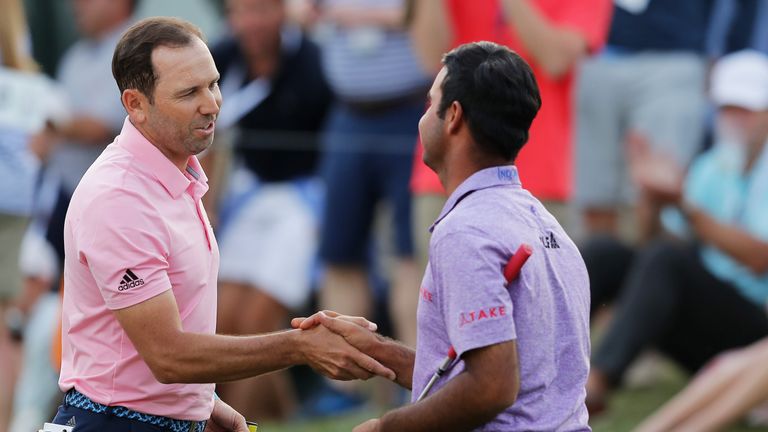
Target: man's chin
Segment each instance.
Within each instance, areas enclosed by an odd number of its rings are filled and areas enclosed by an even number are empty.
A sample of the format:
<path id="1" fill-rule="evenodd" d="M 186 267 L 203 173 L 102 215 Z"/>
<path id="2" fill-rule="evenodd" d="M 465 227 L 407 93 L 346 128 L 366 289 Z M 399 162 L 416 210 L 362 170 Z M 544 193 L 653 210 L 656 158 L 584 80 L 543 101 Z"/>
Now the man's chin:
<path id="1" fill-rule="evenodd" d="M 427 157 L 426 153 L 423 154 L 422 160 L 426 166 L 432 170 L 433 172 L 437 173 L 436 165 L 432 162 L 430 158 Z"/>
<path id="2" fill-rule="evenodd" d="M 213 142 L 213 134 L 211 136 L 201 141 L 197 141 L 192 144 L 189 148 L 190 153 L 193 155 L 197 155 L 201 153 L 210 148 Z"/>

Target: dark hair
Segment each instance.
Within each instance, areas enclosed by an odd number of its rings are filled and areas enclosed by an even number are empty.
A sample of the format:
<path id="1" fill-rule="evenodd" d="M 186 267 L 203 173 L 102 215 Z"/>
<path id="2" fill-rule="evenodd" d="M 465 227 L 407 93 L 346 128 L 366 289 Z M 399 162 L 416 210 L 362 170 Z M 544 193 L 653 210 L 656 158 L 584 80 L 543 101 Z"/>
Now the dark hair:
<path id="1" fill-rule="evenodd" d="M 134 24 L 125 32 L 116 46 L 112 61 L 112 72 L 121 94 L 125 89 L 137 89 L 147 96 L 153 104 L 153 94 L 157 78 L 152 62 L 152 53 L 154 49 L 161 46 L 170 47 L 182 47 L 190 45 L 195 37 L 205 41 L 204 36 L 199 28 L 188 22 L 177 18 L 167 17 L 150 17 L 142 20 Z"/>
<path id="2" fill-rule="evenodd" d="M 537 84 L 530 66 L 517 54 L 504 46 L 489 42 L 475 42 L 462 45 L 447 53 L 443 58 L 447 73 L 442 84 L 441 102 L 438 108 L 438 116 L 443 119 L 447 109 L 455 100 L 460 104 L 471 134 L 476 143 L 489 155 L 502 157 L 506 160 L 514 160 L 522 147 L 527 141 L 529 128 L 541 105 L 541 101 Z"/>

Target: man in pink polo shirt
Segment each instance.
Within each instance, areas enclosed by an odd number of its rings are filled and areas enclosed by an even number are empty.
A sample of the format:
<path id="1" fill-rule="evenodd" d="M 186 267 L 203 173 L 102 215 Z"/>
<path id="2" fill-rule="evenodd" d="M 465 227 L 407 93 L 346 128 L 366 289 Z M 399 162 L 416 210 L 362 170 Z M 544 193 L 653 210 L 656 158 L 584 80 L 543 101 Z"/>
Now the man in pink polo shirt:
<path id="1" fill-rule="evenodd" d="M 128 116 L 121 132 L 83 177 L 73 196 L 66 218 L 63 326 L 63 353 L 60 386 L 66 395 L 54 423 L 76 425 L 76 431 L 195 431 L 218 430 L 247 431 L 243 417 L 215 397 L 213 383 L 253 376 L 298 364 L 308 364 L 325 375 L 338 379 L 369 378 L 375 373 L 394 380 L 394 373 L 321 326 L 308 332 L 295 330 L 258 336 L 238 337 L 215 335 L 217 274 L 219 266 L 218 246 L 200 199 L 209 187 L 196 155 L 211 145 L 221 101 L 218 85 L 219 75 L 200 31 L 189 23 L 171 18 L 151 18 L 136 23 L 120 39 L 113 58 L 113 72 Z"/>

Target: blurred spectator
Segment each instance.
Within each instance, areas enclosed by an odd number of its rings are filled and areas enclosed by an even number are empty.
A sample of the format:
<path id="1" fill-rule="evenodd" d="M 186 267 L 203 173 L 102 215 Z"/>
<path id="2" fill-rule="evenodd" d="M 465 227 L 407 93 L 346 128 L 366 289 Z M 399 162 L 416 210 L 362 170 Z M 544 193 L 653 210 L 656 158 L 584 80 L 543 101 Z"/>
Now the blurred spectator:
<path id="1" fill-rule="evenodd" d="M 637 198 L 626 174 L 625 143 L 629 133 L 640 133 L 648 137 L 654 151 L 666 154 L 681 168 L 686 167 L 703 142 L 705 113 L 705 84 L 706 64 L 705 51 L 711 16 L 716 0 L 617 0 L 607 45 L 600 54 L 584 63 L 577 86 L 575 202 L 582 212 L 587 233 L 618 233 L 619 210 L 627 205 L 634 209 L 637 200 L 638 236 L 644 240 L 651 236 L 649 227 L 658 216 L 649 207 L 641 195 Z"/>
<path id="2" fill-rule="evenodd" d="M 574 1 L 534 0 L 482 0 L 471 2 L 459 0 L 413 0 L 412 34 L 422 62 L 435 73 L 439 69 L 441 55 L 450 48 L 470 41 L 487 40 L 506 45 L 520 54 L 532 67 L 541 92 L 542 107 L 531 128 L 529 145 L 517 163 L 526 182 L 525 187 L 538 197 L 543 198 L 551 210 L 555 201 L 564 201 L 570 196 L 571 182 L 571 94 L 576 66 L 585 57 L 601 48 L 610 22 L 611 2 L 607 0 Z M 421 147 L 419 143 L 413 172 L 412 187 L 415 195 L 414 208 L 416 237 L 422 264 L 426 266 L 427 229 L 438 216 L 445 200 L 444 193 L 437 177 L 421 160 Z"/>
<path id="3" fill-rule="evenodd" d="M 53 346 L 61 338 L 59 330 L 60 302 L 59 294 L 51 289 L 59 285 L 59 267 L 55 249 L 44 239 L 52 210 L 58 196 L 59 180 L 44 160 L 36 180 L 33 205 L 27 230 L 21 243 L 19 263 L 23 279 L 21 295 L 15 300 L 15 305 L 24 317 L 23 330 L 18 333 L 22 339 L 22 363 L 13 397 L 13 410 L 9 432 L 25 432 L 36 429 L 46 420 L 50 419 L 61 399 L 61 395 L 57 382 L 59 370 L 58 363 L 52 362 Z M 45 102 L 53 107 L 61 106 L 61 114 L 54 115 L 51 120 L 58 124 L 66 123 L 69 112 L 63 92 L 52 81 L 47 92 L 36 100 Z M 39 154 L 47 154 L 53 143 L 47 131 L 33 137 L 34 146 L 42 150 Z"/>
<path id="4" fill-rule="evenodd" d="M 18 303 L 22 293 L 22 275 L 20 271 L 20 246 L 32 211 L 39 168 L 49 150 L 40 136 L 47 122 L 59 122 L 63 120 L 61 97 L 57 95 L 52 82 L 41 74 L 37 73 L 38 68 L 30 54 L 29 37 L 25 16 L 20 0 L 0 0 L 0 67 L 0 155 L 0 242 L 3 246 L 0 254 L 0 362 L 3 366 L 0 370 L 0 431 L 5 431 L 10 417 L 14 383 L 18 366 L 20 340 L 23 323 L 30 309 Z"/>
<path id="5" fill-rule="evenodd" d="M 39 101 L 46 93 L 48 83 L 35 73 L 36 65 L 28 53 L 26 24 L 20 2 L 16 0 L 3 0 L 2 8 L 3 12 L 0 30 L 0 84 L 2 88 L 0 103 L 0 158 L 1 168 L 0 191 L 0 238 L 4 246 L 0 258 L 0 272 L 3 276 L 0 286 L 0 301 L 4 306 L 20 292 L 20 282 L 18 250 L 32 206 L 34 185 L 39 163 L 30 144 L 30 135 L 41 130 L 46 120 L 43 104 Z M 26 109 L 35 110 L 32 116 L 26 117 Z"/>
<path id="6" fill-rule="evenodd" d="M 117 87 L 111 74 L 111 62 L 114 49 L 121 34 L 127 28 L 137 0 L 72 0 L 77 26 L 82 38 L 65 53 L 58 70 L 57 80 L 67 94 L 72 112 L 71 122 L 51 130 L 57 141 L 49 161 L 51 169 L 58 174 L 61 180 L 61 191 L 48 228 L 47 237 L 59 255 L 59 259 L 63 264 L 63 224 L 69 200 L 81 177 L 121 128 L 126 114 L 119 100 Z"/>
<path id="7" fill-rule="evenodd" d="M 42 420 L 50 418 L 48 410 L 53 399 L 60 395 L 50 361 L 50 348 L 58 317 L 59 301 L 57 293 L 44 293 L 51 287 L 57 291 L 59 275 L 51 276 L 51 271 L 61 268 L 63 261 L 63 223 L 69 198 L 82 175 L 119 129 L 126 114 L 115 95 L 117 88 L 111 75 L 111 58 L 118 37 L 127 24 L 136 0 L 73 0 L 78 27 L 84 38 L 68 50 L 59 69 L 58 80 L 67 104 L 66 121 L 47 122 L 45 132 L 36 137 L 34 145 L 47 155 L 46 175 L 38 180 L 43 187 L 36 207 L 35 222 L 24 239 L 22 263 L 25 274 L 25 291 L 20 304 L 30 313 L 24 344 L 25 360 L 14 402 L 13 431 L 25 431 L 38 426 Z M 51 177 L 56 184 L 50 218 L 45 217 L 49 210 L 45 208 L 43 194 L 51 185 Z M 46 95 L 38 98 L 27 96 L 25 101 L 54 101 L 55 95 L 49 89 Z M 48 223 L 44 233 L 38 224 L 47 219 Z M 13 197 L 22 197 L 17 186 Z M 51 245 L 56 257 L 48 254 Z M 42 241 L 43 235 L 50 245 Z M 22 177 L 16 176 L 13 183 Z"/>
<path id="8" fill-rule="evenodd" d="M 761 0 L 715 0 L 715 6 L 711 23 L 711 28 L 707 42 L 707 51 L 710 57 L 717 58 L 729 53 L 746 49 L 753 49 L 768 53 L 768 12 L 768 2 Z"/>
<path id="9" fill-rule="evenodd" d="M 163 0 L 161 1 L 140 1 L 137 5 L 135 15 L 136 20 L 154 16 L 171 16 L 187 20 L 197 25 L 207 37 L 209 41 L 218 41 L 222 35 L 225 26 L 222 18 L 221 9 L 224 0 Z"/>
<path id="10" fill-rule="evenodd" d="M 765 308 L 768 301 L 768 218 L 768 152 L 764 150 L 768 135 L 768 57 L 755 51 L 743 51 L 725 57 L 715 65 L 712 75 L 712 97 L 718 108 L 715 146 L 695 160 L 685 179 L 677 161 L 652 150 L 650 144 L 639 135 L 630 139 L 632 176 L 654 207 L 675 206 L 678 211 L 665 211 L 663 220 L 668 229 L 681 235 L 687 231 L 691 238 L 684 241 L 662 239 L 634 253 L 616 240 L 596 240 L 586 245 L 583 251 L 593 288 L 593 305 L 621 289 L 617 310 L 604 338 L 595 351 L 587 391 L 588 406 L 594 410 L 602 408 L 609 391 L 619 384 L 627 367 L 644 348 L 654 345 L 689 371 L 697 371 L 718 353 L 755 342 L 768 334 L 768 319 Z"/>
<path id="11" fill-rule="evenodd" d="M 284 0 L 227 0 L 227 15 L 234 37 L 225 40 L 212 50 L 221 78 L 220 88 L 225 101 L 217 123 L 224 127 L 235 125 L 239 128 L 234 148 L 235 160 L 219 221 L 221 259 L 217 332 L 228 334 L 261 334 L 285 328 L 289 315 L 298 313 L 306 304 L 310 293 L 313 265 L 316 259 L 320 193 L 321 189 L 315 174 L 319 134 L 333 97 L 322 72 L 319 48 L 309 40 L 297 26 L 286 23 Z M 292 412 L 295 404 L 294 391 L 285 371 L 218 386 L 220 396 L 246 418 L 284 418 Z"/>
<path id="12" fill-rule="evenodd" d="M 52 2 L 48 0 L 23 0 L 29 25 L 33 56 L 40 65 L 43 72 L 50 76 L 55 76 L 59 61 L 64 53 L 77 39 L 78 34 L 74 20 L 71 1 L 60 1 Z"/>
<path id="13" fill-rule="evenodd" d="M 326 0 L 319 3 L 320 26 L 327 31 L 322 42 L 324 65 L 331 86 L 338 99 L 331 111 L 325 132 L 321 173 L 326 183 L 327 193 L 320 247 L 320 258 L 326 266 L 320 293 L 320 307 L 351 315 L 371 316 L 373 303 L 369 283 L 371 224 L 379 204 L 386 201 L 391 211 L 395 253 L 389 295 L 390 314 L 397 336 L 410 346 L 415 346 L 415 322 L 419 275 L 413 257 L 409 182 L 413 147 L 429 81 L 416 59 L 406 30 L 404 0 Z"/>
<path id="14" fill-rule="evenodd" d="M 636 432 L 668 432 L 678 430 L 705 432 L 722 430 L 730 424 L 745 416 L 752 423 L 767 424 L 763 412 L 768 405 L 768 367 L 768 337 L 746 348 L 721 354 L 705 367 L 699 375 L 678 394 L 637 427 Z"/>
<path id="15" fill-rule="evenodd" d="M 50 419 L 61 399 L 62 395 L 57 385 L 59 371 L 57 363 L 52 362 L 55 338 L 61 339 L 58 325 L 60 314 L 60 299 L 57 293 L 50 291 L 50 280 L 35 274 L 33 278 L 28 277 L 25 281 L 25 289 L 36 295 L 34 303 L 30 305 L 28 318 L 24 328 L 23 351 L 23 361 L 13 398 L 13 410 L 9 432 L 25 432 L 36 429 L 44 422 Z M 42 244 L 37 247 L 45 246 L 45 241 L 41 239 Z"/>

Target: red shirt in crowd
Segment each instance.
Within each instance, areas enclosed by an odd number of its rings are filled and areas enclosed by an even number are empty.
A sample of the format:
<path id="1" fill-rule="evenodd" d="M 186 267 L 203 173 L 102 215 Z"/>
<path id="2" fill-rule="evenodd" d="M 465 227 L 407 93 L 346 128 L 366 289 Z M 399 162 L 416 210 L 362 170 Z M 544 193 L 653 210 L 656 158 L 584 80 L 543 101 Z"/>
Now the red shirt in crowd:
<path id="1" fill-rule="evenodd" d="M 531 127 L 530 138 L 515 163 L 527 189 L 541 199 L 565 201 L 570 197 L 572 181 L 572 90 L 574 78 L 573 70 L 556 79 L 549 76 L 535 61 L 523 45 L 514 27 L 506 24 L 501 3 L 497 0 L 477 0 L 470 2 L 463 0 L 447 0 L 448 16 L 454 34 L 453 47 L 470 42 L 486 40 L 502 44 L 517 52 L 530 64 L 536 77 L 542 100 L 542 106 Z M 573 30 L 584 36 L 590 52 L 595 52 L 604 44 L 609 26 L 613 3 L 609 0 L 528 0 L 551 23 L 559 27 Z M 417 146 L 411 183 L 414 194 L 445 193 L 437 176 L 421 160 L 423 151 L 420 141 Z"/>

